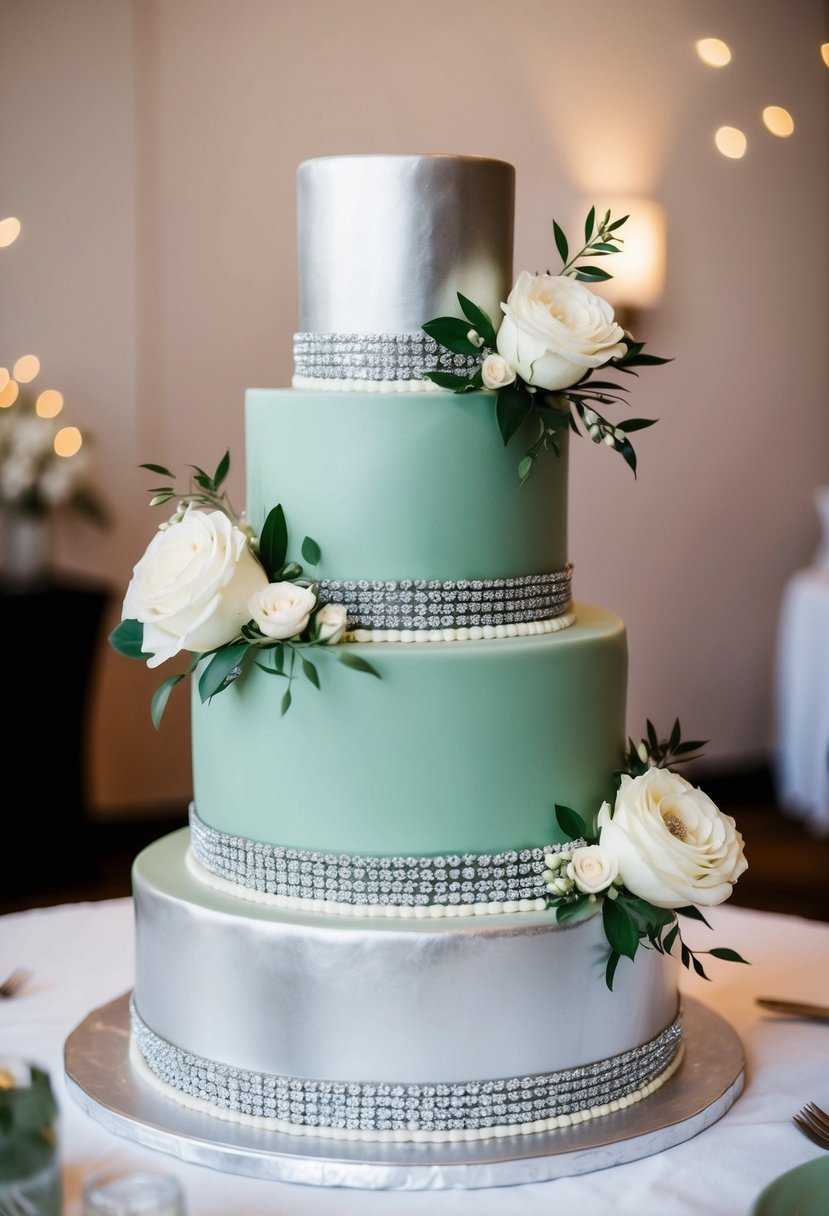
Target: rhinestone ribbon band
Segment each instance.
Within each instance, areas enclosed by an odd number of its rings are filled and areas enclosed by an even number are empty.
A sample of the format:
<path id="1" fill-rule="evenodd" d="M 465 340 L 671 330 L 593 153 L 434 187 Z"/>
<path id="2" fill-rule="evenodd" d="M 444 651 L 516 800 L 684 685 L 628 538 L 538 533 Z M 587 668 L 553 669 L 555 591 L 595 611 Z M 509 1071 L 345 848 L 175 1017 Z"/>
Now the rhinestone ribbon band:
<path id="1" fill-rule="evenodd" d="M 494 626 L 544 621 L 563 615 L 570 609 L 572 566 L 568 564 L 563 570 L 545 574 L 511 578 L 448 581 L 407 579 L 386 581 L 352 580 L 320 580 L 319 585 L 320 602 L 345 604 L 349 629 L 402 629 L 413 630 Z"/>
<path id="2" fill-rule="evenodd" d="M 310 380 L 399 381 L 419 381 L 425 372 L 438 370 L 464 375 L 471 375 L 481 363 L 479 357 L 449 353 L 425 334 L 352 334 L 296 333 L 293 340 L 295 376 Z"/>
<path id="3" fill-rule="evenodd" d="M 465 855 L 372 857 L 301 850 L 264 843 L 226 834 L 206 825 L 190 805 L 190 843 L 194 855 L 204 868 L 218 877 L 252 891 L 270 895 L 347 904 L 413 907 L 533 900 L 547 897 L 544 856 L 574 847 L 572 842 L 490 855 Z"/>
<path id="4" fill-rule="evenodd" d="M 302 1079 L 240 1069 L 194 1055 L 162 1039 L 144 1023 L 132 1001 L 131 1008 L 133 1032 L 143 1058 L 155 1076 L 183 1094 L 240 1115 L 279 1120 L 303 1127 L 360 1129 L 366 1131 L 411 1131 L 439 1132 L 529 1124 L 592 1109 L 636 1093 L 667 1069 L 681 1047 L 682 1029 L 680 1018 L 649 1042 L 613 1057 L 565 1071 L 509 1078 L 441 1084 L 367 1083 Z"/>

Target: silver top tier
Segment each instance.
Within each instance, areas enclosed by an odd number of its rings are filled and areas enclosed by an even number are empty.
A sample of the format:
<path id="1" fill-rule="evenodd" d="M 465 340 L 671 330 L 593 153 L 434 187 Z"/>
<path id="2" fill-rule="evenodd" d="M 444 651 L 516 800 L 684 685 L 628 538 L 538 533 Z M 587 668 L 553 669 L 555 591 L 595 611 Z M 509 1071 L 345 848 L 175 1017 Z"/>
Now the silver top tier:
<path id="1" fill-rule="evenodd" d="M 298 168 L 299 328 L 306 334 L 390 335 L 420 334 L 423 323 L 441 315 L 458 315 L 458 290 L 482 307 L 497 321 L 500 305 L 511 288 L 513 245 L 514 168 L 505 162 L 479 157 L 447 155 L 352 155 L 307 160 Z"/>

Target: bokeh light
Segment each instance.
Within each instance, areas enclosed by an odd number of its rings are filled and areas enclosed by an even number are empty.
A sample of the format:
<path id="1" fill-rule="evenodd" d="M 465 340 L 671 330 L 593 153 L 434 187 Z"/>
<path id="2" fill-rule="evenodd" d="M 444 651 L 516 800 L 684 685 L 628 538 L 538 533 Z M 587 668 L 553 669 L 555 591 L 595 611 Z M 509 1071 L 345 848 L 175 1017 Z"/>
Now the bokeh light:
<path id="1" fill-rule="evenodd" d="M 0 367 L 0 392 L 4 389 L 8 383 L 10 378 L 8 370 L 4 367 Z"/>
<path id="2" fill-rule="evenodd" d="M 791 115 L 785 108 L 778 106 L 767 106 L 762 113 L 762 117 L 765 127 L 773 134 L 782 138 L 790 136 L 794 130 L 794 121 Z"/>
<path id="3" fill-rule="evenodd" d="M 40 362 L 37 356 L 29 354 L 20 357 L 14 364 L 13 373 L 15 379 L 20 383 L 28 383 L 35 378 L 40 370 Z"/>
<path id="4" fill-rule="evenodd" d="M 820 51 L 822 59 L 825 65 L 829 68 L 829 42 L 826 42 L 821 45 Z"/>
<path id="5" fill-rule="evenodd" d="M 722 67 L 730 63 L 732 57 L 730 49 L 724 41 L 714 38 L 699 39 L 695 45 L 698 56 L 707 66 Z"/>
<path id="6" fill-rule="evenodd" d="M 64 457 L 74 456 L 80 449 L 83 441 L 80 430 L 72 425 L 60 429 L 55 436 L 54 443 L 54 449 L 57 455 Z"/>
<path id="7" fill-rule="evenodd" d="M 16 217 L 8 217 L 0 221 L 0 248 L 11 245 L 19 236 L 21 229 L 21 223 Z"/>
<path id="8" fill-rule="evenodd" d="M 5 386 L 0 393 L 0 408 L 7 408 L 14 404 L 17 399 L 19 391 L 19 386 L 15 380 L 9 379 Z"/>
<path id="9" fill-rule="evenodd" d="M 726 126 L 718 128 L 714 140 L 717 148 L 723 156 L 733 159 L 739 159 L 744 156 L 747 146 L 747 140 L 745 134 L 737 128 Z"/>
<path id="10" fill-rule="evenodd" d="M 35 407 L 37 415 L 43 418 L 53 418 L 58 416 L 63 408 L 64 402 L 63 396 L 58 390 L 52 389 L 46 389 L 37 398 Z"/>

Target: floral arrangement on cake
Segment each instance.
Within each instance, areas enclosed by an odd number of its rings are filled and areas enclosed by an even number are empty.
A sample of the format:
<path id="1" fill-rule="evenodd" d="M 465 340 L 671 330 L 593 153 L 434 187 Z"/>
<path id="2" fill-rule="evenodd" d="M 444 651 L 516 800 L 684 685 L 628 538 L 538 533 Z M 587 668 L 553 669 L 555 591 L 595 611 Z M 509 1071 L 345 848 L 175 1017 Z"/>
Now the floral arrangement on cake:
<path id="1" fill-rule="evenodd" d="M 651 722 L 647 721 L 647 737 L 636 744 L 630 740 L 613 807 L 606 801 L 599 810 L 596 835 L 589 833 L 583 819 L 568 807 L 555 806 L 559 827 L 574 846 L 545 857 L 548 903 L 556 909 L 559 922 L 575 917 L 585 906 L 600 900 L 605 934 L 610 947 L 605 979 L 610 989 L 621 957 L 633 959 L 641 944 L 668 955 L 678 942 L 682 964 L 708 980 L 698 954 L 745 964 L 746 960 L 727 946 L 694 952 L 682 939 L 679 916 L 709 925 L 697 905 L 714 906 L 727 901 L 739 876 L 747 869 L 743 841 L 732 817 L 723 814 L 706 794 L 666 766 L 695 758 L 704 743 L 682 741 L 680 722 L 676 720 L 669 738 L 660 741 Z"/>
<path id="2" fill-rule="evenodd" d="M 224 486 L 230 467 L 230 453 L 225 453 L 212 476 L 195 465 L 187 491 L 178 496 L 175 486 L 176 475 L 163 465 L 147 464 L 139 466 L 173 482 L 151 489 L 151 507 L 178 501 L 174 514 L 161 524 L 135 568 L 124 599 L 121 622 L 110 636 L 110 643 L 123 656 L 145 660 L 151 669 L 185 651 L 192 655 L 188 669 L 167 678 L 153 694 L 151 718 L 157 730 L 173 688 L 203 664 L 198 685 L 201 701 L 205 703 L 237 681 L 251 661 L 264 672 L 288 681 L 280 706 L 283 716 L 292 704 L 292 682 L 299 673 L 316 689 L 320 688 L 319 670 L 308 654 L 335 651 L 339 661 L 354 670 L 379 676 L 373 665 L 344 647 L 336 647 L 346 633 L 346 608 L 340 604 L 320 602 L 319 587 L 300 562 L 288 560 L 289 528 L 281 504 L 269 511 L 259 536 L 231 504 Z M 316 541 L 306 535 L 301 544 L 302 560 L 314 568 L 322 555 Z"/>
<path id="3" fill-rule="evenodd" d="M 629 217 L 613 219 L 609 210 L 598 220 L 592 207 L 585 221 L 583 246 L 571 257 L 569 242 L 557 222 L 553 220 L 554 240 L 563 265 L 559 275 L 520 273 L 502 309 L 504 315 L 498 329 L 484 310 L 458 292 L 463 318 L 441 317 L 428 322 L 421 328 L 441 346 L 455 354 L 480 357 L 480 366 L 468 376 L 436 371 L 424 375 L 438 386 L 459 393 L 487 388 L 496 392 L 496 418 L 505 446 L 526 421 L 537 422 L 537 436 L 519 463 L 519 478 L 524 482 L 543 451 L 560 451 L 559 434 L 568 429 L 617 451 L 636 474 L 636 456 L 629 435 L 654 424 L 655 419 L 627 418 L 613 424 L 596 407 L 626 403 L 627 384 L 592 377 L 599 368 L 635 375 L 641 366 L 664 364 L 671 360 L 643 352 L 645 343 L 638 342 L 617 323 L 612 305 L 584 285 L 612 279 L 610 272 L 585 262 L 620 252 L 623 239 L 618 232 Z"/>

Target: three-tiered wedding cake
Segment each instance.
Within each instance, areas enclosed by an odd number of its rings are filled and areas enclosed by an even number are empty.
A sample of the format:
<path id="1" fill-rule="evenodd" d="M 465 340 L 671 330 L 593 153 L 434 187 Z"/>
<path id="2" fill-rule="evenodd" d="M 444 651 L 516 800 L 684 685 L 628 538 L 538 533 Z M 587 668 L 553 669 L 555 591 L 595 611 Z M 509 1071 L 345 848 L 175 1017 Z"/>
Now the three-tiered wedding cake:
<path id="1" fill-rule="evenodd" d="M 458 314 L 458 292 L 498 318 L 512 282 L 513 168 L 499 161 L 457 156 L 355 156 L 308 161 L 299 168 L 300 331 L 295 338 L 295 387 L 246 393 L 247 519 L 263 550 L 273 547 L 272 509 L 280 503 L 289 524 L 289 556 L 297 527 L 319 539 L 302 547 L 311 575 L 296 589 L 324 607 L 316 627 L 299 601 L 293 626 L 268 628 L 286 611 L 284 597 L 240 612 L 245 628 L 212 696 L 193 696 L 193 801 L 190 826 L 142 852 L 133 867 L 138 949 L 132 1023 L 137 1068 L 172 1097 L 216 1116 L 299 1134 L 369 1140 L 470 1140 L 553 1129 L 622 1108 L 652 1093 L 680 1063 L 682 1046 L 675 961 L 659 950 L 644 950 L 605 985 L 608 945 L 600 904 L 586 895 L 577 915 L 562 921 L 552 906 L 557 859 L 566 848 L 554 807 L 572 808 L 592 830 L 603 802 L 612 805 L 625 748 L 626 642 L 623 623 L 612 611 L 571 601 L 567 538 L 567 443 L 540 461 L 522 485 L 499 437 L 490 390 L 451 394 L 423 377 L 437 368 L 461 376 L 476 366 L 471 354 L 447 354 L 421 328 L 440 313 Z M 291 638 L 290 630 L 318 644 L 240 666 L 245 643 Z M 295 571 L 279 553 L 283 587 Z M 185 649 L 211 651 L 191 637 Z M 687 830 L 674 816 L 673 838 Z"/>

